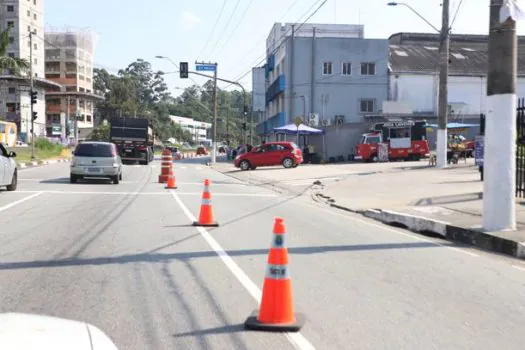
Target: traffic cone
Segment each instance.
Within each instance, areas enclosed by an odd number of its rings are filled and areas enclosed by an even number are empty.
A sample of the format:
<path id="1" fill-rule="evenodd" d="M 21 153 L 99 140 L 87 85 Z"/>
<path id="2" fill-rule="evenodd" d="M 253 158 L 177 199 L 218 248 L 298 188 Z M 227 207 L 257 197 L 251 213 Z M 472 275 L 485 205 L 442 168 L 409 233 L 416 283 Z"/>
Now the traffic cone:
<path id="1" fill-rule="evenodd" d="M 286 236 L 284 223 L 282 218 L 276 218 L 274 224 L 272 244 L 268 255 L 266 275 L 265 277 L 260 308 L 253 313 L 245 322 L 245 329 L 278 332 L 298 332 L 304 324 L 306 320 L 304 314 L 294 313 L 291 279 L 288 268 L 288 253 L 285 236 Z"/>
<path id="2" fill-rule="evenodd" d="M 199 220 L 193 223 L 193 226 L 197 226 L 214 227 L 219 226 L 219 224 L 213 220 L 213 215 L 211 199 L 211 194 L 209 190 L 210 183 L 207 178 L 204 183 L 204 188 L 201 205 L 200 211 Z"/>
<path id="3" fill-rule="evenodd" d="M 174 174 L 172 172 L 168 178 L 167 185 L 165 188 L 166 189 L 177 189 L 176 183 L 176 179 Z"/>

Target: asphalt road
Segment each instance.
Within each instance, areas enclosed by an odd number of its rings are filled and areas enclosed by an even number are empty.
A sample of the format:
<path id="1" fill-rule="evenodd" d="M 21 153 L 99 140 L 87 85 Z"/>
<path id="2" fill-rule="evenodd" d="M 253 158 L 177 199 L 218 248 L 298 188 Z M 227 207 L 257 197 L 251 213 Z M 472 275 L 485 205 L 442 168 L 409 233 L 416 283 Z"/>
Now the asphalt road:
<path id="1" fill-rule="evenodd" d="M 68 164 L 57 164 L 20 171 L 19 192 L 0 192 L 0 311 L 39 313 L 89 322 L 103 330 L 122 349 L 405 349 L 523 349 L 523 332 L 525 321 L 525 266 L 522 262 L 435 240 L 378 224 L 359 217 L 323 207 L 311 201 L 308 196 L 289 196 L 244 183 L 199 164 L 203 158 L 175 163 L 178 189 L 170 192 L 157 182 L 160 166 L 125 166 L 124 181 L 117 185 L 103 182 L 68 184 Z M 274 217 L 283 217 L 288 231 L 295 307 L 309 318 L 300 334 L 245 332 L 242 324 L 256 307 L 263 281 Z M 204 230 L 189 226 L 199 211 L 202 181 L 210 178 L 215 215 L 221 227 Z"/>

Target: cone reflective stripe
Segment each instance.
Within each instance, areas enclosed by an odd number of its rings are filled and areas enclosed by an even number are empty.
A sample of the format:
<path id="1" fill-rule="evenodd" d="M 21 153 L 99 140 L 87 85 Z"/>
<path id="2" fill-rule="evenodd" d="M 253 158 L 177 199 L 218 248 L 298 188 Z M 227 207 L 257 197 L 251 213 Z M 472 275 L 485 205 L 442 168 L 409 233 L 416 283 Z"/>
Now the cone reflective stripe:
<path id="1" fill-rule="evenodd" d="M 286 244 L 286 238 L 284 222 L 280 217 L 275 220 L 271 246 L 268 256 L 266 271 L 260 307 L 245 322 L 245 328 L 253 330 L 288 332 L 298 332 L 305 323 L 305 319 L 304 315 L 294 312 L 291 278 L 288 263 L 288 252 Z"/>
<path id="2" fill-rule="evenodd" d="M 213 217 L 213 213 L 211 199 L 211 194 L 209 188 L 210 181 L 207 178 L 204 183 L 204 189 L 201 201 L 201 205 L 199 217 L 198 221 L 193 223 L 194 226 L 202 226 L 213 227 L 218 226 L 218 223 L 214 221 Z"/>
<path id="3" fill-rule="evenodd" d="M 161 173 L 159 176 L 158 182 L 160 183 L 164 183 L 168 182 L 169 177 L 173 174 L 173 161 L 172 152 L 168 149 L 166 147 L 162 153 Z"/>

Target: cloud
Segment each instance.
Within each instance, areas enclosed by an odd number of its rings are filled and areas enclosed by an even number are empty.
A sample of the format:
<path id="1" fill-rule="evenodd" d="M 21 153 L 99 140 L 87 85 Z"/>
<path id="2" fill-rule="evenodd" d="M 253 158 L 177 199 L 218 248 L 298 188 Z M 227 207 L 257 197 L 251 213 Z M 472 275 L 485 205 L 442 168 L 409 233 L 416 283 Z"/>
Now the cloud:
<path id="1" fill-rule="evenodd" d="M 194 27 L 201 22 L 201 19 L 195 15 L 187 11 L 185 11 L 181 14 L 181 18 L 182 22 L 186 28 L 192 28 Z"/>

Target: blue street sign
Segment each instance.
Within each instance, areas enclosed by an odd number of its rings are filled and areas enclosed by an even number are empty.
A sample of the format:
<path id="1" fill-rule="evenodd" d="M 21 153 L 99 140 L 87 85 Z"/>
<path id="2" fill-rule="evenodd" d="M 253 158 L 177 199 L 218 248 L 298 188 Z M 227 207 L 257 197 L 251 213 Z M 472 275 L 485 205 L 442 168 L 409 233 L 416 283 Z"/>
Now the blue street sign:
<path id="1" fill-rule="evenodd" d="M 216 68 L 215 65 L 205 65 L 201 64 L 203 65 L 196 65 L 196 70 L 199 71 L 210 71 L 214 72 Z"/>

